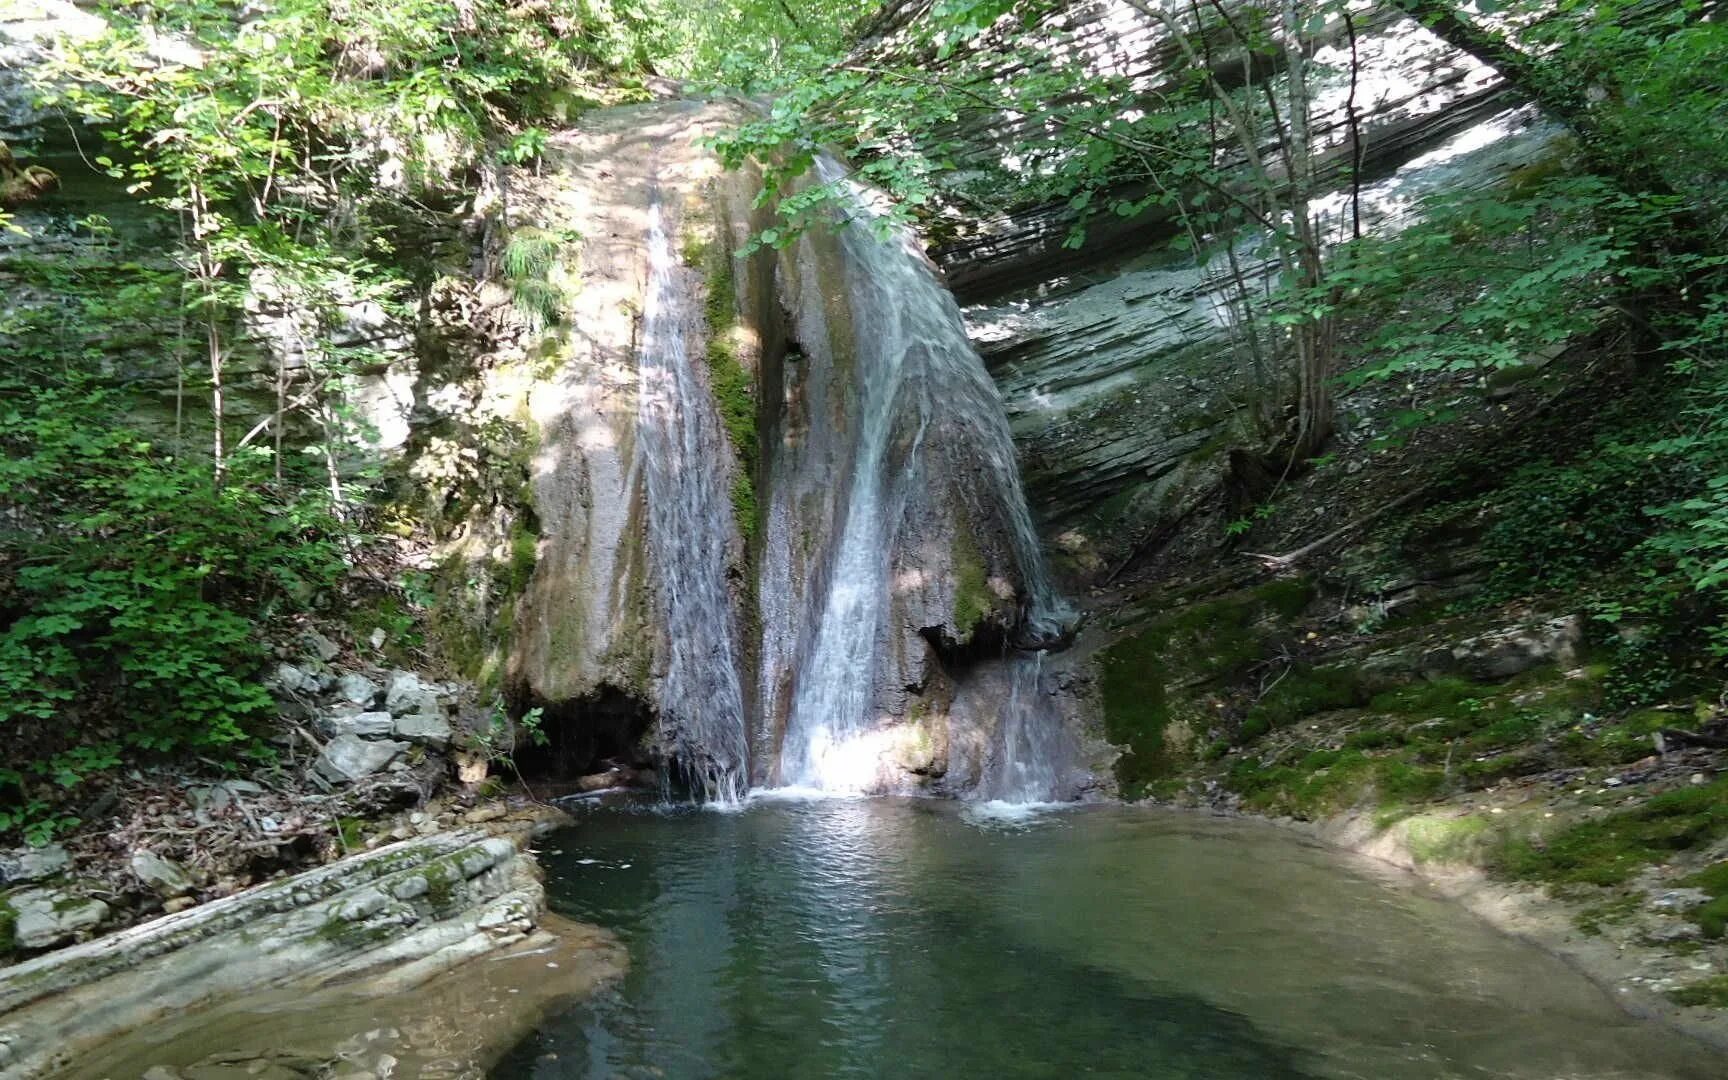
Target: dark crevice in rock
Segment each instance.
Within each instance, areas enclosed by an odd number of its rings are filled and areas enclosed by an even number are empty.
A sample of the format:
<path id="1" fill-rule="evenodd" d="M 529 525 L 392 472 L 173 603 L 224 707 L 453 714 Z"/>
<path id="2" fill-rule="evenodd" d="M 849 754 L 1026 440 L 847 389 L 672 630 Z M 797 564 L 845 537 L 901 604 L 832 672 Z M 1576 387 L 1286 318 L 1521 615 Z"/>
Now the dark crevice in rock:
<path id="1" fill-rule="evenodd" d="M 649 731 L 654 717 L 649 705 L 633 695 L 605 685 L 592 694 L 570 701 L 537 704 L 542 711 L 537 727 L 543 739 L 536 739 L 519 730 L 513 759 L 516 771 L 524 781 L 571 781 L 605 770 L 610 762 L 635 767 L 647 765 L 642 747 L 644 735 Z"/>

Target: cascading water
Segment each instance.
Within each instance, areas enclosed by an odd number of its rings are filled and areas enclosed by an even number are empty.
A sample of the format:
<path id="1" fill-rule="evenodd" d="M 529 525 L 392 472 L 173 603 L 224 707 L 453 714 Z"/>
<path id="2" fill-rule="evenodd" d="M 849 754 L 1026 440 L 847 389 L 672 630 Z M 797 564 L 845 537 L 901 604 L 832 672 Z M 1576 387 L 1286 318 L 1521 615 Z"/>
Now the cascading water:
<path id="1" fill-rule="evenodd" d="M 736 634 L 726 582 L 727 546 L 732 520 L 725 440 L 707 388 L 693 368 L 688 343 L 700 317 L 665 228 L 663 211 L 657 194 L 650 205 L 647 244 L 648 275 L 638 362 L 640 394 L 638 424 L 647 487 L 648 553 L 666 645 L 663 673 L 659 681 L 659 729 L 663 749 L 693 789 L 709 801 L 734 802 L 742 797 L 746 784 L 748 756 Z"/>
<path id="2" fill-rule="evenodd" d="M 1059 789 L 1063 769 L 1071 763 L 1073 746 L 1041 685 L 1045 652 L 1041 650 L 1012 657 L 1009 666 L 1010 691 L 1007 706 L 1002 714 L 995 760 L 979 789 L 980 798 L 1005 803 L 1035 803 L 1053 800 Z"/>
<path id="3" fill-rule="evenodd" d="M 838 537 L 809 600 L 811 627 L 795 671 L 780 760 L 780 782 L 791 786 L 847 791 L 868 790 L 877 772 L 876 752 L 870 743 L 886 620 L 896 582 L 891 579 L 891 559 L 911 485 L 921 482 L 926 433 L 939 413 L 966 435 L 967 457 L 1008 523 L 1025 606 L 1017 639 L 1030 648 L 1048 644 L 1063 635 L 1070 614 L 1051 584 L 1020 484 L 1011 437 L 997 390 L 968 339 L 958 307 L 904 229 L 886 229 L 867 189 L 849 180 L 840 164 L 823 156 L 815 168 L 821 182 L 838 186 L 849 204 L 847 218 L 835 226 L 850 322 L 853 393 L 852 445 L 834 457 L 849 464 L 849 478 L 832 517 Z M 1050 799 L 1056 780 L 1029 776 L 1027 785 L 1005 782 L 996 797 L 1020 801 Z M 1027 729 L 1043 716 L 1004 718 L 1003 729 L 1015 728 L 1017 745 L 1032 738 Z M 1013 666 L 1032 664 L 1031 683 L 1037 682 L 1036 659 L 1016 658 Z M 788 650 L 771 642 L 764 652 L 778 656 Z"/>

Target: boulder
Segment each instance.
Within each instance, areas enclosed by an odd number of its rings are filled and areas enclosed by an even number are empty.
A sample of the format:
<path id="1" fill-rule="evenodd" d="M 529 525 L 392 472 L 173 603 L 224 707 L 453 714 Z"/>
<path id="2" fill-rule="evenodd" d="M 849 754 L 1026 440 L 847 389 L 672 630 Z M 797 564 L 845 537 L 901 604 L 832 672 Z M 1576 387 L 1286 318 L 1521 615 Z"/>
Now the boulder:
<path id="1" fill-rule="evenodd" d="M 317 725 L 321 733 L 330 738 L 347 734 L 365 738 L 377 738 L 390 735 L 393 730 L 393 720 L 390 713 L 381 711 L 367 711 L 356 713 L 339 713 L 327 714 L 319 718 Z"/>
<path id="2" fill-rule="evenodd" d="M 300 635 L 300 643 L 309 655 L 315 656 L 321 663 L 330 663 L 340 652 L 340 647 L 326 636 L 315 630 L 308 630 Z"/>
<path id="3" fill-rule="evenodd" d="M 345 783 L 365 778 L 386 768 L 410 747 L 408 743 L 389 740 L 368 741 L 353 734 L 342 734 L 333 739 L 324 748 L 315 766 L 318 773 L 332 782 Z"/>
<path id="4" fill-rule="evenodd" d="M 20 884 L 42 880 L 60 873 L 70 866 L 71 857 L 62 845 L 54 844 L 38 848 L 24 848 L 0 855 L 0 885 Z"/>
<path id="5" fill-rule="evenodd" d="M 391 714 L 399 717 L 418 714 L 431 715 L 441 715 L 443 711 L 436 687 L 422 682 L 416 674 L 407 672 L 395 672 L 390 679 L 386 693 L 385 706 Z"/>
<path id="6" fill-rule="evenodd" d="M 1583 636 L 1583 619 L 1576 615 L 1570 615 L 1531 625 L 1513 626 L 1461 640 L 1449 646 L 1431 650 L 1422 656 L 1418 669 L 1424 676 L 1459 675 L 1478 680 L 1497 680 L 1509 678 L 1545 664 L 1574 665 Z"/>
<path id="7" fill-rule="evenodd" d="M 430 713 L 418 713 L 397 718 L 394 723 L 394 734 L 411 743 L 441 750 L 449 746 L 454 733 L 451 724 L 441 715 Z"/>
<path id="8" fill-rule="evenodd" d="M 8 901 L 14 916 L 13 934 L 15 946 L 23 949 L 36 950 L 50 948 L 72 940 L 82 932 L 92 929 L 107 920 L 110 910 L 101 900 L 78 896 L 58 889 L 34 889 L 11 896 Z"/>
<path id="9" fill-rule="evenodd" d="M 395 714 L 401 715 L 411 711 L 410 706 L 419 703 L 424 688 L 417 674 L 404 671 L 392 671 L 389 676 L 386 687 L 385 707 Z"/>
<path id="10" fill-rule="evenodd" d="M 598 773 L 585 775 L 578 778 L 577 787 L 580 792 L 588 793 L 615 788 L 631 786 L 638 781 L 640 775 L 634 770 L 619 766 Z"/>
<path id="11" fill-rule="evenodd" d="M 130 862 L 132 871 L 139 881 L 158 895 L 165 898 L 182 896 L 192 891 L 195 882 L 181 865 L 174 861 L 142 849 L 133 852 Z"/>
<path id="12" fill-rule="evenodd" d="M 359 673 L 348 673 L 341 676 L 337 685 L 337 691 L 343 699 L 356 705 L 369 706 L 375 702 L 380 692 L 379 686 Z"/>

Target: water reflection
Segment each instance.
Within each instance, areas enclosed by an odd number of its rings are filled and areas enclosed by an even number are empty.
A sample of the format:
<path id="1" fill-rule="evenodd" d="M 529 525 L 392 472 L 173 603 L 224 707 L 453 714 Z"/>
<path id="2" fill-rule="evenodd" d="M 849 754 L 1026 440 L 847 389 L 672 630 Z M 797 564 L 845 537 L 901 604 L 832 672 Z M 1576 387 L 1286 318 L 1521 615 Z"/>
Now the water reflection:
<path id="1" fill-rule="evenodd" d="M 1256 826 L 1106 808 L 1002 819 L 934 802 L 878 800 L 772 801 L 732 814 L 651 815 L 595 810 L 559 844 L 568 854 L 550 865 L 555 903 L 566 914 L 616 929 L 633 955 L 632 970 L 613 992 L 555 1014 L 505 1056 L 494 1077 L 1045 1077 L 1075 1075 L 1166 1078 L 1475 1077 L 1676 1080 L 1721 1076 L 1721 1059 L 1622 1015 L 1603 994 L 1548 956 L 1505 938 L 1409 885 Z M 579 857 L 634 869 L 598 875 L 575 863 Z"/>

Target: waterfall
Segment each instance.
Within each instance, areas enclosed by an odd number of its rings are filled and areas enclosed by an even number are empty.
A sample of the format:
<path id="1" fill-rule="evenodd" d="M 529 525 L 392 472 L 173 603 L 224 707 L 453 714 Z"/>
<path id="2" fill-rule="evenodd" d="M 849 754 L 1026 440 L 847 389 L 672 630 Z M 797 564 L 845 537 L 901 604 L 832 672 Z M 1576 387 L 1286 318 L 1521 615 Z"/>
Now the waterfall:
<path id="1" fill-rule="evenodd" d="M 638 427 L 646 479 L 648 556 L 666 649 L 659 684 L 659 735 L 664 752 L 694 790 L 709 801 L 730 802 L 740 799 L 747 784 L 747 745 L 736 632 L 726 580 L 728 539 L 733 528 L 727 465 L 731 458 L 705 382 L 694 370 L 688 345 L 702 318 L 668 236 L 657 192 L 648 208 L 648 273 L 638 360 L 639 382 Z"/>
<path id="2" fill-rule="evenodd" d="M 1008 665 L 1010 685 L 1008 702 L 1001 719 L 996 756 L 978 791 L 981 798 L 1006 803 L 1037 803 L 1055 800 L 1059 792 L 1064 771 L 1074 764 L 1075 745 L 1062 726 L 1051 697 L 1042 687 L 1044 649 L 1011 657 Z"/>
<path id="3" fill-rule="evenodd" d="M 972 497 L 992 503 L 1008 524 L 1024 602 L 1018 638 L 1029 646 L 1047 644 L 1062 635 L 1070 613 L 1051 584 L 1018 477 L 1013 444 L 998 391 L 969 340 L 959 309 L 907 231 L 889 227 L 872 204 L 873 194 L 849 179 L 838 162 L 823 156 L 816 164 L 817 179 L 842 190 L 847 214 L 835 225 L 848 317 L 850 369 L 810 378 L 851 378 L 851 426 L 841 435 L 850 445 L 811 454 L 814 469 L 824 469 L 834 539 L 806 601 L 803 647 L 797 654 L 780 760 L 780 781 L 786 785 L 845 791 L 870 790 L 878 773 L 877 748 L 872 741 L 884 649 L 893 643 L 887 620 L 896 583 L 889 574 L 906 507 L 918 484 L 957 466 L 953 461 L 927 462 L 926 434 L 939 417 L 965 434 L 965 461 L 985 489 Z M 829 332 L 826 313 L 807 300 L 800 327 L 807 338 Z M 789 525 L 781 519 L 769 550 L 787 560 Z M 764 656 L 790 661 L 794 650 L 784 642 L 767 641 Z"/>

